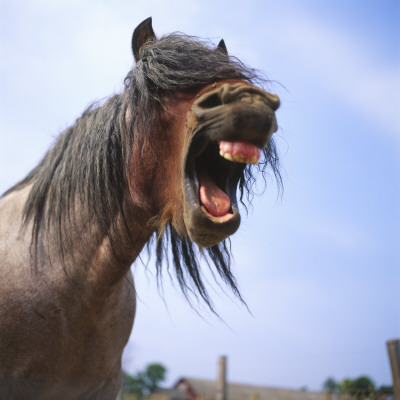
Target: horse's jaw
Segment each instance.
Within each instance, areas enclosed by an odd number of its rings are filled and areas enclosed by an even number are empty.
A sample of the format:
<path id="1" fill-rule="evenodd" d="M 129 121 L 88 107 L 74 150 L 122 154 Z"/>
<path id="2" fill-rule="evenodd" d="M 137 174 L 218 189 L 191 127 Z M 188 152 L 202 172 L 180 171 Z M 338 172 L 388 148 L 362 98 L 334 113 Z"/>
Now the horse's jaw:
<path id="1" fill-rule="evenodd" d="M 246 83 L 227 83 L 221 82 L 207 88 L 200 93 L 188 113 L 186 122 L 187 132 L 187 150 L 183 164 L 184 220 L 187 231 L 192 240 L 202 247 L 209 247 L 215 245 L 234 233 L 240 225 L 240 215 L 237 204 L 236 193 L 238 184 L 243 175 L 246 164 L 257 164 L 261 150 L 267 145 L 272 134 L 277 128 L 274 111 L 279 107 L 279 98 Z"/>

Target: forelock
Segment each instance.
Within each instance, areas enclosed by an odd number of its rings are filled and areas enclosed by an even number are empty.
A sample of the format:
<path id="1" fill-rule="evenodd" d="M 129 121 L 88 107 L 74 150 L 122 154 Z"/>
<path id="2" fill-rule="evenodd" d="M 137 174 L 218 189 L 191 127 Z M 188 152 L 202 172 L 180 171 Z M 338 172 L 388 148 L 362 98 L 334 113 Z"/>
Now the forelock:
<path id="1" fill-rule="evenodd" d="M 188 90 L 197 88 L 219 80 L 228 79 L 241 79 L 246 81 L 261 80 L 256 71 L 246 66 L 234 57 L 230 57 L 218 50 L 208 42 L 194 37 L 178 33 L 174 33 L 163 37 L 156 41 L 151 41 L 141 49 L 140 58 L 132 72 L 132 77 L 136 84 L 141 85 L 147 81 L 149 90 Z"/>

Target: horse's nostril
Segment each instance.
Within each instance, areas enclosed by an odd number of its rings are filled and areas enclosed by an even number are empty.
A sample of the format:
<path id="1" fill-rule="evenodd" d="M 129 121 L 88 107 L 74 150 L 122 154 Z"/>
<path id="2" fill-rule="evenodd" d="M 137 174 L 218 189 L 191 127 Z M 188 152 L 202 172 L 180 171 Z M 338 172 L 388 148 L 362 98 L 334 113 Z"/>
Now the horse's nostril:
<path id="1" fill-rule="evenodd" d="M 222 103 L 220 97 L 218 93 L 213 93 L 208 96 L 203 100 L 198 103 L 199 108 L 208 109 L 212 108 L 222 105 Z"/>

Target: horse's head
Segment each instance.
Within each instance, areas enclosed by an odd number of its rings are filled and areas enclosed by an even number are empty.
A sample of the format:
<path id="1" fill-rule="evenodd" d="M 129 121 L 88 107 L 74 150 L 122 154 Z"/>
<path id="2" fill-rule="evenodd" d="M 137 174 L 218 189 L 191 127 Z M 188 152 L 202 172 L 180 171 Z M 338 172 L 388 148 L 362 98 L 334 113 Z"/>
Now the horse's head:
<path id="1" fill-rule="evenodd" d="M 188 234 L 191 239 L 201 247 L 209 247 L 218 244 L 236 231 L 240 223 L 240 216 L 236 197 L 237 187 L 244 178 L 248 164 L 258 164 L 262 152 L 269 144 L 272 134 L 278 129 L 274 111 L 279 107 L 279 98 L 254 85 L 231 66 L 231 75 L 227 72 L 224 77 L 217 77 L 218 69 L 222 67 L 217 63 L 215 81 L 210 74 L 207 84 L 200 85 L 196 83 L 176 91 L 168 90 L 161 91 L 163 110 L 162 115 L 155 124 L 156 128 L 153 133 L 160 136 L 157 152 L 158 175 L 154 174 L 152 181 L 153 197 L 160 206 L 164 223 L 171 223 L 180 234 Z M 159 54 L 162 50 L 157 50 L 157 42 L 151 26 L 150 18 L 136 28 L 132 40 L 134 56 L 137 62 L 147 63 L 149 67 L 146 77 L 149 85 L 154 85 L 151 68 L 152 60 L 150 55 Z M 209 51 L 214 57 L 225 61 L 225 67 L 231 65 L 224 42 L 222 40 L 217 48 Z M 174 63 L 167 55 L 164 61 L 166 70 L 171 67 L 168 63 Z M 199 69 L 204 61 L 199 57 Z M 196 53 L 192 60 L 196 63 Z"/>

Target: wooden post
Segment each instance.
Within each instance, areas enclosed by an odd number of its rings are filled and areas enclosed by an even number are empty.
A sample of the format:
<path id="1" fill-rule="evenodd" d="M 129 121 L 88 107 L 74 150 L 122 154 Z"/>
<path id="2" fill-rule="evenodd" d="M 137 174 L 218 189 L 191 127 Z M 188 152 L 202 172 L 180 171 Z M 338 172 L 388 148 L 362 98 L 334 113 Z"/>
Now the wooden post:
<path id="1" fill-rule="evenodd" d="M 123 400 L 122 389 L 122 387 L 118 394 L 116 400 Z"/>
<path id="2" fill-rule="evenodd" d="M 227 375 L 226 368 L 226 363 L 227 359 L 226 356 L 221 356 L 220 358 L 219 356 L 218 369 L 218 378 L 217 383 L 216 400 L 227 400 L 227 390 L 226 373 Z"/>
<path id="3" fill-rule="evenodd" d="M 400 400 L 400 343 L 399 339 L 387 340 L 387 347 L 391 368 L 393 381 L 394 395 L 395 400 Z"/>

